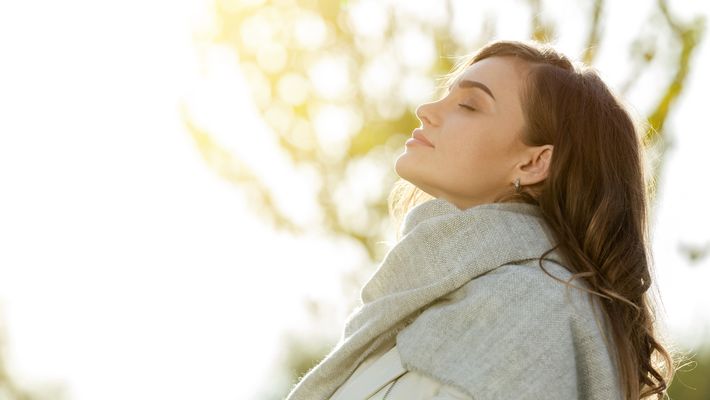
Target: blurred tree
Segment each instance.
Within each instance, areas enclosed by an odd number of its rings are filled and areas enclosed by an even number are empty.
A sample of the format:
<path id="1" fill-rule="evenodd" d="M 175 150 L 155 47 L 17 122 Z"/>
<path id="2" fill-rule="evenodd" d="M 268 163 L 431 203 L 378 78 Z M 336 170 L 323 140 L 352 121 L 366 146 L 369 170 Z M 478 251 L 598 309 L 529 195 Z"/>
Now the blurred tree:
<path id="1" fill-rule="evenodd" d="M 298 224 L 278 207 L 270 188 L 258 179 L 250 166 L 221 146 L 213 136 L 192 121 L 185 105 L 183 115 L 198 147 L 207 162 L 228 180 L 248 191 L 256 212 L 271 220 L 277 228 L 298 232 L 325 228 L 335 236 L 344 236 L 361 243 L 372 263 L 357 269 L 343 281 L 349 294 L 359 288 L 388 249 L 378 246 L 390 231 L 386 196 L 396 178 L 392 166 L 393 155 L 398 154 L 413 128 L 419 125 L 413 111 L 419 103 L 431 97 L 433 86 L 427 86 L 432 76 L 441 76 L 450 71 L 455 61 L 449 55 L 465 54 L 494 38 L 496 29 L 493 16 L 484 17 L 478 37 L 469 40 L 453 30 L 455 1 L 433 2 L 440 11 L 417 15 L 409 2 L 398 5 L 387 2 L 304 0 L 216 0 L 217 32 L 210 40 L 234 50 L 259 112 L 294 165 L 307 165 L 317 172 L 320 186 L 315 198 L 322 213 L 322 220 L 313 226 Z M 672 14 L 664 0 L 658 0 L 648 25 L 655 26 L 633 38 L 629 52 L 633 66 L 618 92 L 623 96 L 630 90 L 644 70 L 655 64 L 661 65 L 669 79 L 659 85 L 655 105 L 647 116 L 644 143 L 649 153 L 650 170 L 649 195 L 654 199 L 660 183 L 663 155 L 670 143 L 670 131 L 664 124 L 682 91 L 692 64 L 692 55 L 704 33 L 705 19 L 697 16 L 692 22 L 682 22 Z M 604 1 L 579 2 L 589 8 L 582 62 L 593 66 L 603 35 Z M 293 382 L 324 356 L 331 343 L 304 350 L 303 345 L 293 344 L 284 351 L 298 356 L 283 358 Z M 556 38 L 556 22 L 546 19 L 541 0 L 527 0 L 520 3 L 530 11 L 531 27 L 530 38 L 545 42 Z M 364 165 L 375 166 L 379 171 L 369 193 L 364 195 L 350 188 Z M 663 56 L 671 59 L 658 60 L 660 40 L 675 44 L 670 48 L 663 48 Z M 414 51 L 404 52 L 405 46 L 416 47 Z M 334 333 L 329 340 L 333 343 L 337 338 Z"/>

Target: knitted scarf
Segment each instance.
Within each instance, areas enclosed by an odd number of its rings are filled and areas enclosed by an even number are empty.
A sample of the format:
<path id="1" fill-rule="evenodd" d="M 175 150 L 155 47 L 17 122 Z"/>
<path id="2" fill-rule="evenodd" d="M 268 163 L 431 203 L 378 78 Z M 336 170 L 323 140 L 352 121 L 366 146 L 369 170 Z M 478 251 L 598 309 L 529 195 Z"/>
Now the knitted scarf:
<path id="1" fill-rule="evenodd" d="M 524 203 L 489 203 L 462 210 L 444 199 L 435 198 L 413 207 L 406 215 L 402 225 L 401 238 L 389 251 L 361 290 L 359 305 L 347 318 L 342 336 L 334 348 L 294 386 L 285 400 L 327 400 L 369 354 L 394 335 L 403 366 L 408 370 L 421 373 L 464 391 L 477 400 L 502 399 L 621 399 L 616 364 L 605 336 L 605 322 L 598 319 L 599 306 L 583 291 L 557 281 L 538 268 L 538 257 L 555 246 L 553 236 L 536 205 Z M 564 281 L 571 276 L 562 257 L 553 250 L 542 262 L 546 270 Z M 589 287 L 580 280 L 573 280 L 571 285 Z"/>

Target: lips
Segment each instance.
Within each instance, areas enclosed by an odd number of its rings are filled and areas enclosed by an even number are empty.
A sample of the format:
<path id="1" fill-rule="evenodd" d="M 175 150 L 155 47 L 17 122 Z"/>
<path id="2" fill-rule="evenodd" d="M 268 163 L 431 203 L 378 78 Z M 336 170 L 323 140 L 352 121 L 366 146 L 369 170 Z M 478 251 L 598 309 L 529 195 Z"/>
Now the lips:
<path id="1" fill-rule="evenodd" d="M 415 129 L 413 132 L 412 137 L 427 144 L 432 147 L 434 147 L 434 145 L 422 134 L 420 130 Z"/>

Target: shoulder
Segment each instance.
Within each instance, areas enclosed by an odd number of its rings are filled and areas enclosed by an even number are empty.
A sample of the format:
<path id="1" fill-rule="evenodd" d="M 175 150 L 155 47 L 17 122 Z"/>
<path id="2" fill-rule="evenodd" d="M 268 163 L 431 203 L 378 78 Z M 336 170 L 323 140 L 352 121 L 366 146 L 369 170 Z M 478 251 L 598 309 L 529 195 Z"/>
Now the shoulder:
<path id="1" fill-rule="evenodd" d="M 601 339 L 600 332 L 594 325 L 594 316 L 588 292 L 564 284 L 573 274 L 563 265 L 543 260 L 543 265 L 550 275 L 540 268 L 536 259 L 521 263 L 506 264 L 474 279 L 431 304 L 408 326 L 397 335 L 397 342 L 404 366 L 411 370 L 421 371 L 444 382 L 454 382 L 470 395 L 477 394 L 479 398 L 543 398 L 577 398 L 578 382 L 586 377 L 577 375 L 580 368 L 598 375 L 601 387 L 614 379 L 608 376 L 612 368 L 607 349 Z M 570 284 L 581 287 L 586 287 L 583 281 L 575 279 Z"/>
<path id="2" fill-rule="evenodd" d="M 551 359 L 547 353 L 552 346 L 559 346 L 558 357 L 566 358 L 572 350 L 574 327 L 580 325 L 575 321 L 583 321 L 582 326 L 589 326 L 595 320 L 587 291 L 571 288 L 544 272 L 534 260 L 526 263 L 507 264 L 469 281 L 465 285 L 432 303 L 417 316 L 411 324 L 398 333 L 397 341 L 413 352 L 416 347 L 424 353 L 436 353 L 442 365 L 456 365 L 466 353 L 491 366 L 500 362 L 499 355 L 514 352 L 519 356 L 525 355 L 525 362 L 518 360 L 520 365 L 525 365 L 537 357 L 543 356 Z M 543 261 L 543 266 L 554 276 L 565 282 L 573 274 L 564 267 L 551 261 Z M 413 357 L 411 353 L 403 357 Z"/>
<path id="3" fill-rule="evenodd" d="M 573 273 L 565 266 L 553 261 L 532 259 L 503 265 L 471 280 L 458 289 L 443 297 L 434 303 L 444 307 L 448 305 L 454 308 L 461 306 L 495 314 L 498 318 L 532 313 L 537 315 L 553 313 L 559 316 L 561 311 L 568 311 L 576 315 L 580 313 L 586 315 L 592 310 L 588 291 L 589 287 L 582 278 L 571 280 Z"/>
<path id="4" fill-rule="evenodd" d="M 469 281 L 464 285 L 431 303 L 398 336 L 398 342 L 403 338 L 409 337 L 412 341 L 439 346 L 446 342 L 448 346 L 456 347 L 468 339 L 476 346 L 506 346 L 508 342 L 498 342 L 502 339 L 514 340 L 521 337 L 530 337 L 544 342 L 569 336 L 570 320 L 572 315 L 583 315 L 585 320 L 592 315 L 587 292 L 573 287 L 568 287 L 565 283 L 573 274 L 563 266 L 554 262 L 543 260 L 543 265 L 550 275 L 540 268 L 536 260 L 519 263 L 503 265 Z M 585 285 L 575 280 L 573 284 L 580 287 Z"/>
<path id="5" fill-rule="evenodd" d="M 564 281 L 572 277 L 572 272 L 565 266 L 553 261 L 547 260 L 530 259 L 513 263 L 509 263 L 492 270 L 486 274 L 474 279 L 468 283 L 472 283 L 479 279 L 486 281 L 494 281 L 502 285 L 515 286 L 521 282 L 523 282 L 532 289 L 544 289 L 553 290 L 560 285 L 564 288 L 564 283 L 558 280 Z"/>
<path id="6" fill-rule="evenodd" d="M 572 302 L 566 301 L 565 284 L 554 279 L 534 265 L 522 264 L 506 264 L 472 280 L 428 307 L 407 327 L 396 336 L 404 366 L 408 369 L 424 372 L 442 381 L 455 382 L 470 395 L 478 394 L 480 398 L 509 398 L 514 397 L 527 399 L 548 392 L 550 385 L 557 385 L 549 398 L 574 398 L 576 394 L 575 342 L 571 328 Z M 546 261 L 545 266 L 554 275 L 563 279 L 570 273 L 565 268 Z M 571 289 L 569 297 L 575 297 Z M 580 299 L 585 296 L 575 295 Z"/>

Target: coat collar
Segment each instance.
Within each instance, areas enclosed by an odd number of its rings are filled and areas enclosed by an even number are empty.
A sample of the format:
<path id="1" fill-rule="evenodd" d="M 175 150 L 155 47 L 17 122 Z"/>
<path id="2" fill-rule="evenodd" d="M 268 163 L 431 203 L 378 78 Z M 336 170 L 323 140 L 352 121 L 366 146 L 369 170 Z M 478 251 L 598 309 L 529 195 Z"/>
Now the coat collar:
<path id="1" fill-rule="evenodd" d="M 538 206 L 526 203 L 500 203 L 482 204 L 462 211 L 446 200 L 436 198 L 420 204 L 410 210 L 404 218 L 401 240 L 387 253 L 383 261 L 361 290 L 361 303 L 365 305 L 388 295 L 439 285 L 450 290 L 455 290 L 469 280 L 507 263 L 522 262 L 537 258 L 555 246 L 554 235 L 547 225 Z M 544 257 L 562 265 L 566 265 L 562 256 L 555 250 Z"/>
<path id="2" fill-rule="evenodd" d="M 442 198 L 435 198 L 419 204 L 409 210 L 404 219 L 400 233 L 403 236 L 409 233 L 418 225 L 428 220 L 430 224 L 438 218 L 446 216 L 454 216 L 460 214 L 470 214 L 475 213 L 483 209 L 502 210 L 508 210 L 514 212 L 542 218 L 542 215 L 539 206 L 527 203 L 518 202 L 494 203 L 481 204 L 462 210 L 452 203 Z"/>

